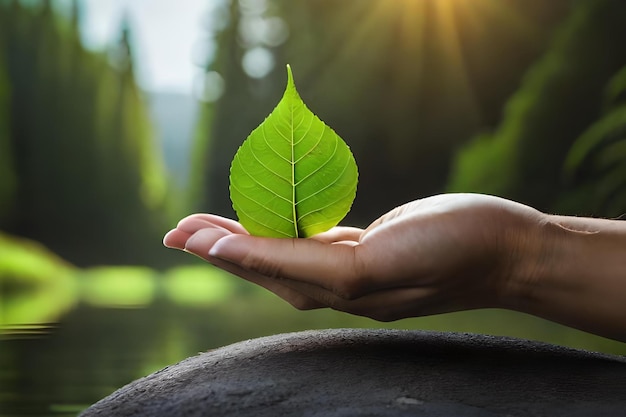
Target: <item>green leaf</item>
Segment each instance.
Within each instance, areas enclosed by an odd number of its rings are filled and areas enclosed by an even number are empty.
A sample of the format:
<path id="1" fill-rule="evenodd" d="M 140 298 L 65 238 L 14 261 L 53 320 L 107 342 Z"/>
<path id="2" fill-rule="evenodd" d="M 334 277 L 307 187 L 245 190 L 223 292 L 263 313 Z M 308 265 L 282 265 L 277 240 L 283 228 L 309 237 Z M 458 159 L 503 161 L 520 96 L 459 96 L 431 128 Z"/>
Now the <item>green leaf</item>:
<path id="1" fill-rule="evenodd" d="M 230 173 L 230 194 L 233 206 L 241 223 L 252 235 L 274 237 L 308 237 L 327 230 L 336 225 L 348 213 L 355 197 L 358 175 L 356 163 L 349 148 L 338 135 L 307 108 L 296 90 L 290 68 L 287 64 L 288 82 L 283 97 L 269 116 L 248 137 L 237 152 L 232 162 Z"/>

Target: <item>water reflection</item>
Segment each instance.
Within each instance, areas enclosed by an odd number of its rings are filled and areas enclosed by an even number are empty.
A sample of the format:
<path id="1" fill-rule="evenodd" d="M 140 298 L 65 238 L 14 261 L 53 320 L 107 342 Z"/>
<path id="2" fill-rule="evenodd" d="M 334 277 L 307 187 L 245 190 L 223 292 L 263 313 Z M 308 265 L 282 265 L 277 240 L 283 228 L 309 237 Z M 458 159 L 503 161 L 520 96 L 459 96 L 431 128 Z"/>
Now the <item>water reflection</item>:
<path id="1" fill-rule="evenodd" d="M 3 327 L 0 354 L 0 363 L 3 371 L 0 377 L 2 415 L 76 415 L 76 407 L 81 409 L 134 379 L 199 352 L 235 341 L 246 333 L 246 325 L 239 324 L 232 328 L 224 311 L 206 306 L 201 308 L 181 306 L 162 298 L 142 307 L 108 307 L 96 306 L 80 301 L 57 325 L 12 325 Z"/>
<path id="2" fill-rule="evenodd" d="M 343 327 L 375 327 L 416 328 L 511 335 L 626 355 L 626 345 L 582 333 L 524 315 L 496 310 L 485 310 L 450 314 L 383 324 L 326 310 L 300 313 L 271 295 L 204 264 L 177 268 L 161 273 L 145 268 L 99 268 L 79 271 L 69 268 L 45 282 L 20 288 L 3 286 L 0 321 L 0 408 L 2 416 L 71 416 L 130 381 L 197 353 L 245 339 L 284 332 L 316 328 Z"/>

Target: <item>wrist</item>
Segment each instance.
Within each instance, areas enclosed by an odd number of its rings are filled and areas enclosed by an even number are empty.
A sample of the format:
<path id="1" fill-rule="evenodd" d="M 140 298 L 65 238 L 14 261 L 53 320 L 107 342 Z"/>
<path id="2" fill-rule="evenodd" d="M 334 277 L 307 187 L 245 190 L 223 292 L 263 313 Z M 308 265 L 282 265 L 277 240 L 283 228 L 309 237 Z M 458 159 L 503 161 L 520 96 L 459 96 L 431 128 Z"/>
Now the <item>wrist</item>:
<path id="1" fill-rule="evenodd" d="M 505 266 L 502 276 L 499 294 L 500 303 L 503 308 L 529 313 L 532 305 L 538 302 L 539 296 L 537 292 L 541 281 L 551 273 L 547 272 L 551 266 L 552 251 L 557 237 L 552 228 L 551 216 L 538 211 L 535 217 L 513 229 L 507 228 L 505 243 Z"/>
<path id="2" fill-rule="evenodd" d="M 527 234 L 517 249 L 516 266 L 509 282 L 508 303 L 507 307 L 541 317 L 573 327 L 622 340 L 626 338 L 625 308 L 626 304 L 626 222 L 598 219 L 548 215 L 543 214 L 541 219 Z"/>

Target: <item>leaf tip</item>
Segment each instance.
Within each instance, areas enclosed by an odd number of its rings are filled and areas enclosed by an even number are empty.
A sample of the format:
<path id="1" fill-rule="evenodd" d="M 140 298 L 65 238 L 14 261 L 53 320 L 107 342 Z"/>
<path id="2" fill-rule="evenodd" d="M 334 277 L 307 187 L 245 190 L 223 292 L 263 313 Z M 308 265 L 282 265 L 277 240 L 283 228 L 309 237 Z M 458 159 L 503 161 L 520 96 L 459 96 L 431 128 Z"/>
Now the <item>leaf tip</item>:
<path id="1" fill-rule="evenodd" d="M 297 91 L 295 87 L 295 83 L 293 77 L 292 71 L 290 65 L 288 64 L 286 64 L 287 74 L 288 77 L 286 90 L 292 90 Z"/>

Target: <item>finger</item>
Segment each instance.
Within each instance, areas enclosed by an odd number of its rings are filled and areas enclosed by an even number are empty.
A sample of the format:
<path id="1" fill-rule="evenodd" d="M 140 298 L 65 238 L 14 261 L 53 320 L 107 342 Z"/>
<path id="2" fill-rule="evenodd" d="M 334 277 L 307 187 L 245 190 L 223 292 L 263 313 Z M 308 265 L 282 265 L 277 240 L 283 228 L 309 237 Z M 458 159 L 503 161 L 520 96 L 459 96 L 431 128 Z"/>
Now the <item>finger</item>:
<path id="1" fill-rule="evenodd" d="M 356 253 L 360 246 L 354 246 L 337 244 L 331 245 L 312 239 L 280 239 L 264 238 L 241 235 L 229 235 L 219 240 L 209 252 L 210 256 L 216 257 L 238 265 L 247 270 L 253 271 L 265 276 L 284 278 L 320 286 L 344 298 L 353 298 L 359 296 L 372 289 L 366 277 L 360 273 L 363 269 L 358 264 Z"/>
<path id="2" fill-rule="evenodd" d="M 219 216 L 210 214 L 199 213 L 190 215 L 182 219 L 177 225 L 177 227 L 169 232 L 164 236 L 163 243 L 166 247 L 180 249 L 184 249 L 186 243 L 190 236 L 199 230 L 206 228 L 220 228 L 230 232 L 247 234 L 248 232 L 236 221 Z"/>
<path id="3" fill-rule="evenodd" d="M 298 309 L 305 310 L 324 307 L 324 305 L 302 294 L 296 290 L 283 285 L 280 281 L 266 277 L 253 271 L 246 270 L 235 264 L 210 256 L 209 252 L 212 246 L 218 241 L 225 236 L 230 235 L 230 232 L 220 228 L 207 228 L 200 230 L 192 235 L 187 241 L 184 247 L 186 251 L 191 253 L 226 271 L 263 287 L 284 299 Z"/>
<path id="4" fill-rule="evenodd" d="M 191 235 L 190 234 L 177 229 L 173 229 L 166 234 L 163 239 L 163 243 L 165 247 L 178 249 L 183 250 L 188 239 Z"/>
<path id="5" fill-rule="evenodd" d="M 219 227 L 206 227 L 208 228 L 203 228 L 190 235 L 190 236 L 186 242 L 184 248 L 186 251 L 196 255 L 206 260 L 211 260 L 213 259 L 207 255 L 212 246 L 221 238 L 231 234 L 229 231 Z"/>
<path id="6" fill-rule="evenodd" d="M 234 220 L 211 214 L 200 213 L 198 214 L 193 214 L 182 219 L 177 225 L 177 229 L 185 231 L 191 234 L 201 229 L 211 227 L 220 227 L 233 233 L 248 234 L 248 233 L 242 225 Z"/>
<path id="7" fill-rule="evenodd" d="M 326 243 L 332 243 L 349 241 L 358 242 L 363 231 L 362 229 L 353 227 L 342 227 L 338 226 L 340 227 L 335 227 L 325 232 L 312 236 L 311 239 Z"/>

